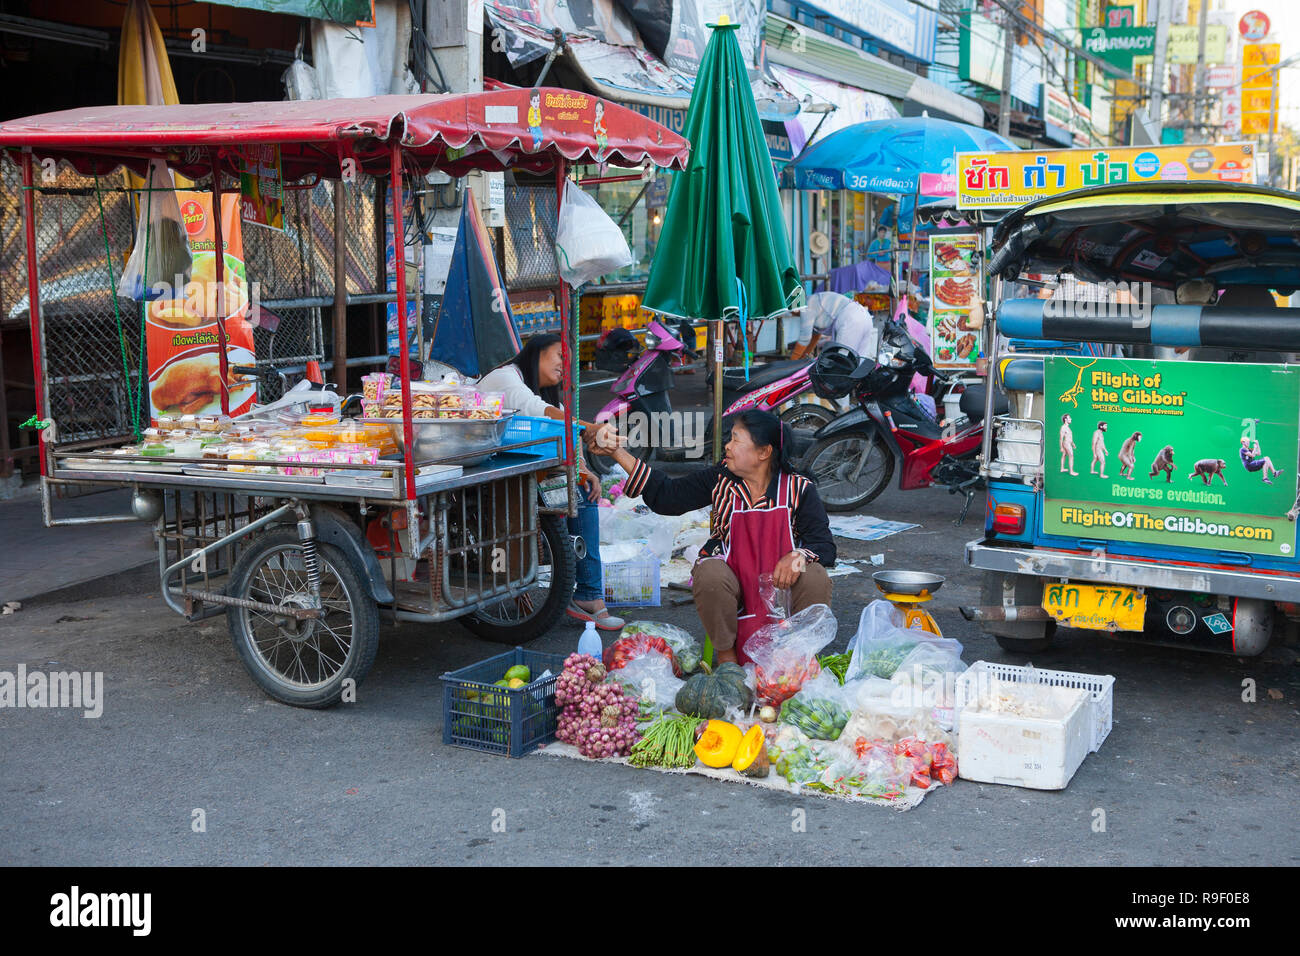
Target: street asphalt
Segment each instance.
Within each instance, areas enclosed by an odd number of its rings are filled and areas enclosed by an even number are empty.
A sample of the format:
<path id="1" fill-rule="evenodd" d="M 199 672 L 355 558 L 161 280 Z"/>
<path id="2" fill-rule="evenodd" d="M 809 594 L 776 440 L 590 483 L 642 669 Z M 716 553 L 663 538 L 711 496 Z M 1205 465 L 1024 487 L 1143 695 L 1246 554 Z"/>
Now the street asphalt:
<path id="1" fill-rule="evenodd" d="M 440 674 L 500 652 L 455 624 L 383 626 L 378 661 L 353 702 L 325 711 L 295 710 L 264 697 L 239 665 L 222 618 L 191 626 L 165 609 L 145 574 L 113 586 L 32 602 L 0 620 L 0 669 L 103 671 L 105 701 L 98 720 L 61 710 L 0 709 L 0 864 L 747 864 L 754 865 L 933 864 L 1294 866 L 1300 859 L 1300 818 L 1295 811 L 1300 752 L 1300 674 L 1295 647 L 1278 646 L 1254 660 L 1119 643 L 1091 632 L 1062 631 L 1052 650 L 1034 657 L 1041 666 L 1115 676 L 1114 730 L 1099 752 L 1087 757 L 1066 790 L 1051 792 L 957 781 L 909 812 L 539 754 L 515 760 L 442 745 Z M 964 642 L 964 659 L 1021 662 L 961 618 L 956 607 L 978 601 L 978 577 L 962 565 L 962 544 L 979 533 L 980 515 L 954 528 L 958 500 L 940 491 L 888 491 L 867 510 L 878 517 L 917 522 L 921 527 L 872 543 L 839 540 L 843 557 L 885 553 L 885 567 L 936 571 L 948 577 L 931 608 L 946 635 Z M 874 591 L 867 572 L 836 579 L 833 605 L 840 627 L 834 650 L 843 650 Z M 531 646 L 561 654 L 575 647 L 579 629 L 564 623 Z M 693 607 L 639 609 L 631 614 L 699 629 Z M 1256 702 L 1242 701 L 1245 679 L 1255 682 Z"/>

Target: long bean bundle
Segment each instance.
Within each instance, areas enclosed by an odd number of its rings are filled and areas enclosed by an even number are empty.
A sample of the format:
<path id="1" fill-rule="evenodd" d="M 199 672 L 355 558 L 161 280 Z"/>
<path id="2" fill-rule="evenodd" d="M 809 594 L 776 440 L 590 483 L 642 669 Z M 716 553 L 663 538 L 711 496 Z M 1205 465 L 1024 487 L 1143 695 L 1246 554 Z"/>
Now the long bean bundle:
<path id="1" fill-rule="evenodd" d="M 685 769 L 694 766 L 696 759 L 694 751 L 695 731 L 704 720 L 688 716 L 665 714 L 657 719 L 644 730 L 642 737 L 632 748 L 629 759 L 630 764 L 637 767 L 656 766 Z"/>

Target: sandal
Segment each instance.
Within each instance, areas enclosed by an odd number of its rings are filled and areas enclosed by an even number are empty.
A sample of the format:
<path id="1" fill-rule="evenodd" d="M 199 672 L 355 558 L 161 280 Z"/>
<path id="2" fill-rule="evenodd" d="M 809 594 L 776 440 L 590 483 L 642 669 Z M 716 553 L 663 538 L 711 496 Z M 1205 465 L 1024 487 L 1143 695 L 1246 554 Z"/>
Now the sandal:
<path id="1" fill-rule="evenodd" d="M 571 602 L 565 613 L 570 617 L 584 622 L 592 621 L 598 630 L 615 631 L 621 630 L 625 623 L 624 619 L 610 614 L 607 608 L 602 608 L 596 612 L 590 612 L 582 608 L 575 602 Z"/>

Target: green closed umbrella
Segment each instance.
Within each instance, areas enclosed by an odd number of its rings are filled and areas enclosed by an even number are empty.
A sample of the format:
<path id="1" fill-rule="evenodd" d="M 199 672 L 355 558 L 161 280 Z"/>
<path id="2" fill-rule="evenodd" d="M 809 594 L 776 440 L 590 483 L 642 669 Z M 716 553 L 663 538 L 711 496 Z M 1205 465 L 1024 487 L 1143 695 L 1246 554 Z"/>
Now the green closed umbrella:
<path id="1" fill-rule="evenodd" d="M 713 29 L 695 84 L 682 135 L 692 144 L 688 168 L 674 177 L 663 228 L 656 247 L 643 304 L 648 310 L 683 318 L 714 321 L 770 318 L 804 302 L 804 294 L 788 243 L 771 157 L 765 140 L 744 61 L 734 33 L 738 26 L 722 20 Z M 715 417 L 721 414 L 721 369 L 715 347 Z M 715 457 L 723 429 L 715 428 Z M 715 341 L 720 341 L 720 329 L 715 329 Z"/>

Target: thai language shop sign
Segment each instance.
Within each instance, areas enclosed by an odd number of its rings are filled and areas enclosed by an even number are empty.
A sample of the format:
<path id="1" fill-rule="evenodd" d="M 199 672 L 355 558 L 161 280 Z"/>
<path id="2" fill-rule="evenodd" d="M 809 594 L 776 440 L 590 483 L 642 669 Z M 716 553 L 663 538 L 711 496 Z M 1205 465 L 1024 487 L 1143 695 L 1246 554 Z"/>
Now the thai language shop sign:
<path id="1" fill-rule="evenodd" d="M 1045 357 L 1045 429 L 1044 530 L 1049 534 L 1290 557 L 1295 551 L 1296 523 L 1289 515 L 1296 498 L 1297 422 L 1294 410 L 1300 405 L 1300 371 L 1276 365 L 1058 357 Z"/>
<path id="2" fill-rule="evenodd" d="M 1127 182 L 1204 180 L 1254 184 L 1253 144 L 1244 143 L 1197 146 L 1126 147 L 1031 151 L 971 152 L 957 154 L 957 204 L 959 208 L 1012 207 L 1080 188 Z"/>

